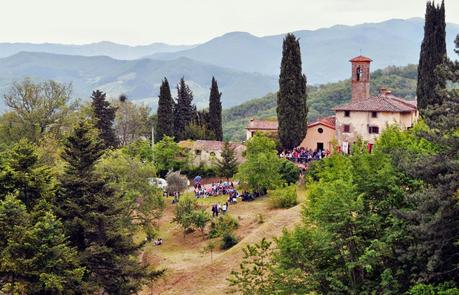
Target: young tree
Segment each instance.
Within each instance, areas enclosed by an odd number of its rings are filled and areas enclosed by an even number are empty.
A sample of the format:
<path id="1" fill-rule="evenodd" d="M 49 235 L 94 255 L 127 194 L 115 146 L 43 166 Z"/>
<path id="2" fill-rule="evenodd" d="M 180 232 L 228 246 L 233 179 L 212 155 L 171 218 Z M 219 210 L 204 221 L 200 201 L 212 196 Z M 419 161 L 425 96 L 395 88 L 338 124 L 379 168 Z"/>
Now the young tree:
<path id="1" fill-rule="evenodd" d="M 154 145 L 153 150 L 153 156 L 154 162 L 160 176 L 164 177 L 169 171 L 175 171 L 180 170 L 186 166 L 188 162 L 188 156 L 185 151 L 181 149 L 175 141 L 171 137 L 165 136 L 161 141 Z"/>
<path id="2" fill-rule="evenodd" d="M 213 262 L 213 253 L 216 247 L 216 244 L 214 240 L 210 240 L 206 246 L 204 247 L 203 252 L 206 253 L 210 253 L 211 258 L 211 262 Z"/>
<path id="3" fill-rule="evenodd" d="M 215 135 L 215 139 L 219 141 L 223 141 L 222 113 L 222 109 L 221 98 L 222 93 L 219 92 L 218 85 L 216 80 L 213 76 L 212 78 L 209 101 L 209 125 Z"/>
<path id="4" fill-rule="evenodd" d="M 151 162 L 142 162 L 139 157 L 131 156 L 124 150 L 116 150 L 106 153 L 96 167 L 98 177 L 105 179 L 109 186 L 111 188 L 126 201 L 127 210 L 126 211 L 126 218 L 128 222 L 132 222 L 146 232 L 153 232 L 159 228 L 159 220 L 163 214 L 165 206 L 165 202 L 161 190 L 151 184 L 151 179 L 156 176 L 156 172 L 155 168 Z"/>
<path id="5" fill-rule="evenodd" d="M 239 179 L 242 184 L 255 191 L 261 193 L 274 188 L 281 184 L 281 176 L 279 172 L 281 163 L 276 151 L 274 141 L 262 134 L 257 134 L 251 138 L 247 144 L 246 157 L 246 162 L 240 165 L 236 178 Z"/>
<path id="6" fill-rule="evenodd" d="M 185 82 L 184 78 L 182 77 L 177 88 L 177 100 L 174 111 L 174 129 L 175 139 L 178 141 L 185 139 L 183 134 L 186 126 L 192 122 L 195 112 L 195 108 L 192 103 L 193 98 L 193 94 L 189 87 Z"/>
<path id="7" fill-rule="evenodd" d="M 152 121 L 150 115 L 151 110 L 148 106 L 136 104 L 128 100 L 126 96 L 121 96 L 119 100 L 113 104 L 116 110 L 116 114 L 114 124 L 114 130 L 121 146 L 125 146 L 142 138 L 151 139 Z"/>
<path id="8" fill-rule="evenodd" d="M 175 207 L 175 215 L 173 221 L 178 224 L 183 228 L 183 232 L 184 238 L 188 231 L 192 228 L 193 224 L 193 216 L 196 210 L 198 210 L 199 206 L 196 199 L 188 197 L 182 197 Z"/>
<path id="9" fill-rule="evenodd" d="M 88 122 L 80 121 L 74 132 L 67 140 L 63 156 L 67 164 L 64 174 L 61 179 L 61 189 L 56 197 L 55 204 L 59 216 L 63 222 L 66 232 L 69 236 L 71 244 L 77 248 L 82 265 L 86 268 L 84 280 L 93 291 L 102 291 L 111 294 L 115 293 L 122 294 L 135 292 L 141 289 L 141 285 L 149 275 L 145 267 L 140 265 L 136 256 L 141 246 L 133 242 L 134 226 L 129 220 L 127 203 L 111 189 L 102 178 L 96 174 L 95 167 L 104 152 L 104 144 L 95 135 Z"/>
<path id="10" fill-rule="evenodd" d="M 444 79 L 436 73 L 437 66 L 441 65 L 445 60 L 447 52 L 446 53 L 445 9 L 444 2 L 440 5 L 435 5 L 435 3 L 428 1 L 426 5 L 425 23 L 424 30 L 424 38 L 422 43 L 418 69 L 417 95 L 418 107 L 423 115 L 426 108 L 430 105 L 441 104 L 442 98 L 436 91 L 437 88 L 445 88 L 446 83 Z"/>
<path id="11" fill-rule="evenodd" d="M 164 136 L 174 137 L 174 101 L 171 95 L 170 87 L 167 79 L 165 77 L 161 85 L 158 103 L 157 116 L 158 117 L 157 122 L 155 133 L 155 141 L 157 142 L 163 139 Z"/>
<path id="12" fill-rule="evenodd" d="M 94 117 L 94 123 L 95 127 L 99 130 L 100 136 L 103 141 L 105 148 L 115 148 L 118 144 L 118 140 L 114 129 L 113 128 L 116 112 L 116 108 L 111 106 L 109 102 L 106 99 L 106 94 L 98 90 L 93 91 L 91 98 L 92 98 L 92 106 Z"/>
<path id="13" fill-rule="evenodd" d="M 225 142 L 223 148 L 221 155 L 222 159 L 217 160 L 217 168 L 218 174 L 220 177 L 224 177 L 228 179 L 232 177 L 237 171 L 238 165 L 236 157 L 236 152 L 234 147 L 229 142 Z"/>
<path id="14" fill-rule="evenodd" d="M 301 54 L 299 42 L 293 34 L 287 34 L 284 40 L 280 75 L 279 78 L 279 90 L 277 98 L 277 116 L 279 124 L 278 132 L 281 146 L 286 149 L 291 149 L 297 147 L 305 137 L 307 126 L 307 117 L 308 109 L 307 107 L 306 76 L 302 74 L 302 69 Z"/>
<path id="15" fill-rule="evenodd" d="M 14 125 L 19 127 L 17 130 L 22 136 L 33 142 L 37 142 L 44 133 L 51 132 L 55 134 L 60 134 L 62 125 L 64 125 L 72 108 L 66 105 L 70 99 L 70 94 L 72 88 L 70 84 L 61 84 L 51 80 L 40 83 L 33 83 L 30 79 L 26 79 L 20 82 L 15 82 L 4 97 L 4 102 L 13 112 L 11 116 L 15 124 Z"/>
<path id="16" fill-rule="evenodd" d="M 198 228 L 199 228 L 201 232 L 203 237 L 205 237 L 204 235 L 204 231 L 207 224 L 210 220 L 211 219 L 208 212 L 205 211 L 207 210 L 201 209 L 197 210 L 195 210 L 192 215 L 193 224 Z"/>
<path id="17" fill-rule="evenodd" d="M 175 192 L 180 193 L 184 191 L 187 188 L 188 184 L 188 180 L 185 175 L 181 175 L 179 171 L 175 171 L 177 172 L 169 172 L 166 177 L 167 184 L 168 184 L 166 189 L 168 194 L 171 194 Z"/>

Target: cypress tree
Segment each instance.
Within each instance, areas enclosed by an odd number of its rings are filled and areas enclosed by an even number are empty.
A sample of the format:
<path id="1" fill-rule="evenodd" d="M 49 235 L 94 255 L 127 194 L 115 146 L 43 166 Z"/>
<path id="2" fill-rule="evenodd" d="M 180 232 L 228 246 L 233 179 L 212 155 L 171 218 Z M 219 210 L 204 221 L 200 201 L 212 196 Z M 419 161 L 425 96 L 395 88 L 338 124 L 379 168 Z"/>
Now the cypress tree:
<path id="1" fill-rule="evenodd" d="M 418 107 L 422 115 L 424 115 L 424 110 L 430 105 L 441 104 L 442 100 L 436 89 L 445 87 L 445 80 L 436 73 L 436 67 L 443 63 L 446 57 L 447 50 L 446 52 L 445 9 L 444 2 L 439 6 L 434 3 L 429 1 L 426 6 L 424 37 L 421 48 L 418 70 L 417 95 Z"/>
<path id="2" fill-rule="evenodd" d="M 177 88 L 177 94 L 178 92 L 177 101 L 174 111 L 174 131 L 175 139 L 178 141 L 185 139 L 184 134 L 185 127 L 192 123 L 195 113 L 195 108 L 192 103 L 193 97 L 192 92 L 189 87 L 185 82 L 184 78 L 182 77 Z"/>
<path id="3" fill-rule="evenodd" d="M 157 124 L 155 132 L 155 141 L 157 142 L 161 140 L 165 136 L 174 137 L 174 130 L 173 126 L 174 122 L 174 102 L 171 95 L 170 88 L 167 78 L 164 78 L 161 85 L 158 103 L 157 116 Z"/>
<path id="4" fill-rule="evenodd" d="M 213 76 L 211 85 L 209 101 L 209 128 L 214 132 L 216 140 L 221 141 L 223 140 L 222 113 L 222 109 L 221 98 L 222 93 L 219 91 L 217 82 Z"/>
<path id="5" fill-rule="evenodd" d="M 412 256 L 419 260 L 417 277 L 412 279 L 433 283 L 452 280 L 459 285 L 459 204 L 458 200 L 459 184 L 459 139 L 457 135 L 459 131 L 459 88 L 452 89 L 438 88 L 436 94 L 441 98 L 442 104 L 429 107 L 425 111 L 426 122 L 431 130 L 422 134 L 427 140 L 435 144 L 437 152 L 432 155 L 426 155 L 410 165 L 407 170 L 417 177 L 423 180 L 425 186 L 415 197 L 417 208 L 409 216 L 412 223 L 411 231 L 417 241 L 411 248 Z M 452 85 L 459 85 L 459 62 L 448 61 L 438 68 L 438 73 L 444 81 L 450 81 Z M 456 39 L 456 51 L 459 55 L 459 35 Z"/>
<path id="6" fill-rule="evenodd" d="M 279 138 L 281 146 L 286 149 L 291 149 L 299 145 L 306 135 L 307 121 L 307 113 L 308 111 L 306 102 L 307 98 L 306 89 L 306 77 L 302 73 L 302 67 L 300 47 L 299 42 L 293 34 L 287 34 L 283 42 L 283 53 L 281 65 L 281 69 L 279 79 L 279 90 L 277 98 L 277 114 L 279 125 Z"/>
<path id="7" fill-rule="evenodd" d="M 100 132 L 100 136 L 104 143 L 105 148 L 117 148 L 118 142 L 115 132 L 113 128 L 113 124 L 115 119 L 116 112 L 116 108 L 111 106 L 109 102 L 106 99 L 106 94 L 98 90 L 93 91 L 91 98 L 92 98 L 92 106 L 94 114 L 94 124 Z"/>
<path id="8" fill-rule="evenodd" d="M 83 279 L 90 290 L 110 294 L 130 294 L 139 290 L 147 274 L 145 268 L 139 265 L 136 256 L 140 247 L 133 242 L 134 229 L 130 219 L 129 210 L 124 200 L 111 189 L 107 185 L 105 181 L 95 174 L 95 165 L 104 152 L 104 144 L 92 134 L 91 126 L 86 122 L 80 122 L 65 144 L 63 159 L 68 163 L 61 181 L 61 189 L 56 198 L 56 210 L 63 223 L 70 242 L 78 250 L 81 264 L 87 269 Z"/>

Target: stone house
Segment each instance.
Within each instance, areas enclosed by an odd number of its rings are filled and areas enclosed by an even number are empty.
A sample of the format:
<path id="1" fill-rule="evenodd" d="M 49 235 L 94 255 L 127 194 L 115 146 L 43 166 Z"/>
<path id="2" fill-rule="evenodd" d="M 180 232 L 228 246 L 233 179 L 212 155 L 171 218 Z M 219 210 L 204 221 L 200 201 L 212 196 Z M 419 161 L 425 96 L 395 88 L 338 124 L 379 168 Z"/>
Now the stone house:
<path id="1" fill-rule="evenodd" d="M 186 150 L 190 153 L 193 166 L 198 166 L 202 164 L 207 166 L 211 166 L 215 164 L 217 160 L 222 159 L 221 154 L 224 146 L 224 142 L 212 140 L 198 140 L 194 141 L 190 140 L 186 140 L 178 143 L 179 147 L 180 147 Z M 245 145 L 238 143 L 230 143 L 235 148 L 236 158 L 239 163 L 244 162 L 243 153 L 246 149 Z"/>

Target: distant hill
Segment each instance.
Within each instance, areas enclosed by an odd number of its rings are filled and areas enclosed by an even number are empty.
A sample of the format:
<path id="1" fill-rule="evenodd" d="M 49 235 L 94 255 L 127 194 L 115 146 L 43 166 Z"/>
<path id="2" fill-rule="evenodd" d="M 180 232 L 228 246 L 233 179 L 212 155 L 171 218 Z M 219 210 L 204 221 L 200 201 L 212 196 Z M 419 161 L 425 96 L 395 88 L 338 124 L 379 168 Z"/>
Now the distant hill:
<path id="1" fill-rule="evenodd" d="M 245 140 L 245 128 L 250 118 L 267 119 L 276 119 L 277 93 L 270 93 L 263 97 L 256 99 L 250 100 L 240 105 L 224 110 L 223 115 L 223 126 L 225 138 L 231 140 Z M 308 88 L 308 105 L 309 109 L 308 120 L 310 123 L 318 118 L 334 114 L 331 108 L 349 101 L 351 97 L 351 84 L 350 79 L 334 83 L 330 83 L 318 86 L 313 86 Z M 415 99 L 417 76 L 417 65 L 409 65 L 404 67 L 388 67 L 382 70 L 377 70 L 371 74 L 371 92 L 374 96 L 381 87 L 386 87 L 392 91 L 397 96 L 410 100 Z"/>
<path id="2" fill-rule="evenodd" d="M 71 45 L 47 43 L 38 44 L 30 43 L 0 43 L 0 58 L 7 57 L 24 51 L 31 52 L 39 52 L 69 55 L 92 56 L 97 56 L 102 55 L 111 57 L 116 59 L 129 60 L 143 58 L 141 57 L 159 52 L 171 52 L 193 48 L 196 45 L 171 45 L 163 43 L 155 43 L 147 45 L 131 46 L 105 41 L 101 42 L 79 45 Z"/>
<path id="3" fill-rule="evenodd" d="M 163 61 L 147 59 L 124 61 L 101 56 L 93 57 L 88 57 L 27 52 L 22 52 L 7 58 L 0 59 L 0 95 L 4 94 L 13 81 L 21 80 L 25 77 L 30 77 L 36 80 L 44 80 L 51 79 L 63 82 L 73 82 L 73 96 L 84 100 L 88 98 L 92 90 L 99 89 L 116 98 L 122 93 L 126 94 L 133 100 L 144 101 L 150 104 L 156 104 L 160 84 L 163 77 L 167 77 L 172 88 L 172 95 L 176 93 L 174 86 L 183 75 L 195 94 L 195 103 L 200 107 L 207 107 L 209 91 L 212 74 L 218 80 L 220 89 L 223 93 L 222 99 L 224 107 L 231 107 L 249 99 L 277 89 L 277 77 L 252 73 L 247 73 L 195 61 L 185 58 L 180 58 L 176 60 Z"/>
<path id="4" fill-rule="evenodd" d="M 423 36 L 424 18 L 413 18 L 408 20 L 394 19 L 378 23 L 369 23 L 352 26 L 339 25 L 317 30 L 306 30 L 294 32 L 300 40 L 304 70 L 310 84 L 321 84 L 344 79 L 349 76 L 349 59 L 361 53 L 374 59 L 373 69 L 383 68 L 392 65 L 402 65 L 418 63 L 420 46 Z M 278 75 L 279 71 L 282 48 L 282 40 L 285 34 L 263 37 L 259 37 L 243 32 L 233 32 L 214 39 L 190 49 L 167 53 L 157 53 L 150 56 L 151 58 L 164 60 L 185 57 L 204 62 L 249 72 L 257 72 L 270 75 Z M 447 42 L 448 48 L 451 53 L 454 47 L 454 38 L 459 32 L 459 25 L 450 23 L 447 26 Z"/>

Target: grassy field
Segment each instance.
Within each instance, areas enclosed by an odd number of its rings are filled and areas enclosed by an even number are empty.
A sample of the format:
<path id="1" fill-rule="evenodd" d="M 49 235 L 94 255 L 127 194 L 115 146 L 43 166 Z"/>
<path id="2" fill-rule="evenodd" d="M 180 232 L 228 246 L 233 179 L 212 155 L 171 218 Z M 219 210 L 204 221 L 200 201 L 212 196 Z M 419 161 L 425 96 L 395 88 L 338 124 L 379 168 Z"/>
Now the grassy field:
<path id="1" fill-rule="evenodd" d="M 189 234 L 184 237 L 183 232 L 179 226 L 171 222 L 174 214 L 174 208 L 169 199 L 165 213 L 160 224 L 160 237 L 164 239 L 164 244 L 160 246 L 148 245 L 141 259 L 157 267 L 167 269 L 163 277 L 146 288 L 142 294 L 224 294 L 228 287 L 226 279 L 232 270 L 238 267 L 243 255 L 242 248 L 249 244 L 257 242 L 264 237 L 271 238 L 281 235 L 283 228 L 291 228 L 301 220 L 301 204 L 289 209 L 269 209 L 268 196 L 251 202 L 242 202 L 230 206 L 228 212 L 239 220 L 239 227 L 236 233 L 240 241 L 237 245 L 227 251 L 222 251 L 217 248 L 214 253 L 212 262 L 210 254 L 203 251 L 209 240 L 198 231 Z M 205 199 L 200 199 L 199 202 L 209 210 L 213 203 L 227 201 L 225 196 Z M 303 187 L 298 187 L 298 198 L 300 202 L 304 200 L 306 193 Z M 220 240 L 216 240 L 217 246 Z M 262 216 L 263 222 L 259 221 Z"/>

